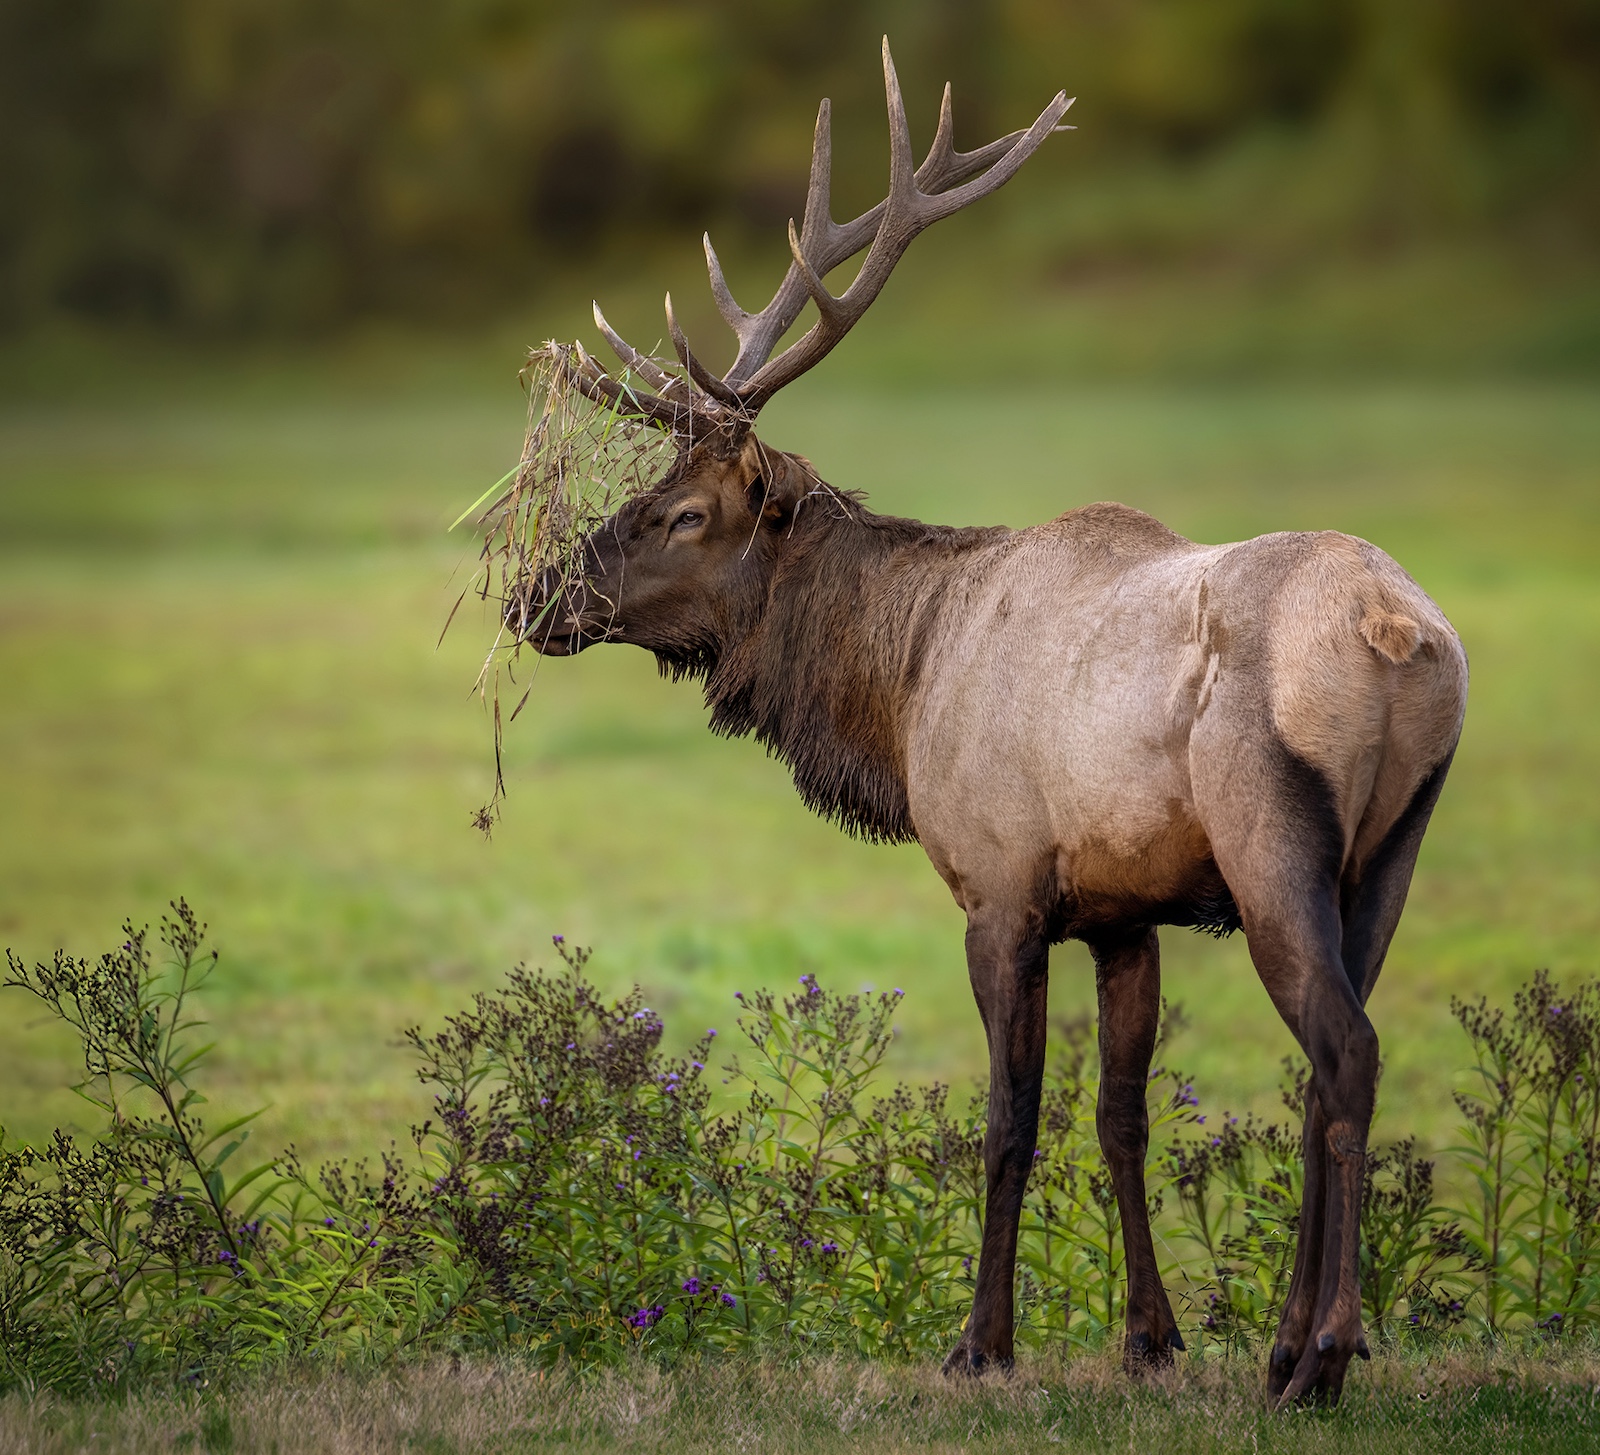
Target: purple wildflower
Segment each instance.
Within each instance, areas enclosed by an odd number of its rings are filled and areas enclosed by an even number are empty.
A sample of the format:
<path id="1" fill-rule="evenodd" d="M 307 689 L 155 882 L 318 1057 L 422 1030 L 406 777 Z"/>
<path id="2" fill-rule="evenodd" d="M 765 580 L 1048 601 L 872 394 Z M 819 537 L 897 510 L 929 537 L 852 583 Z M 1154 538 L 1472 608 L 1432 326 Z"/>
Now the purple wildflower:
<path id="1" fill-rule="evenodd" d="M 697 1277 L 692 1276 L 681 1285 L 684 1292 L 692 1296 L 698 1295 L 701 1290 L 701 1285 Z"/>

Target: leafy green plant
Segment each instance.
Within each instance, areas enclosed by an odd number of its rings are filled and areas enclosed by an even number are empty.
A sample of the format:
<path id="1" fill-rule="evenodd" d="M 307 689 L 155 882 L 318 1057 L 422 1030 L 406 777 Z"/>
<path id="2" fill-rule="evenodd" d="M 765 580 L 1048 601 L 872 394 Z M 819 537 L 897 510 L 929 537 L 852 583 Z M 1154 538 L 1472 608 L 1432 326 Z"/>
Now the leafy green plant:
<path id="1" fill-rule="evenodd" d="M 1551 1337 L 1595 1323 L 1600 1283 L 1600 984 L 1592 980 L 1566 991 L 1541 970 L 1515 995 L 1511 1014 L 1479 1002 L 1452 1001 L 1452 1011 L 1474 1050 L 1473 1086 L 1454 1097 L 1464 1119 L 1462 1143 L 1456 1150 L 1479 1195 L 1463 1220 L 1464 1238 L 1483 1271 L 1482 1314 L 1491 1331 L 1516 1321 L 1528 1321 Z"/>
<path id="2" fill-rule="evenodd" d="M 8 951 L 5 985 L 29 992 L 79 1034 L 85 1073 L 74 1089 L 104 1118 L 105 1131 L 87 1148 L 58 1131 L 44 1150 L 5 1149 L 0 1170 L 0 1367 L 7 1376 L 51 1383 L 117 1379 L 124 1367 L 151 1353 L 182 1366 L 204 1348 L 226 1347 L 242 1337 L 261 1312 L 255 1290 L 273 1234 L 260 1215 L 275 1190 L 271 1161 L 235 1171 L 229 1166 L 248 1138 L 249 1114 L 208 1129 L 201 1112 L 206 1100 L 191 1079 L 205 1052 L 191 1046 L 191 999 L 214 969 L 216 957 L 203 951 L 204 928 L 182 901 L 160 928 L 170 963 L 157 970 L 146 931 L 125 924 L 123 944 L 92 963 L 58 952 L 51 963 L 28 967 Z"/>
<path id="3" fill-rule="evenodd" d="M 983 1216 L 983 1097 L 883 1083 L 900 994 L 834 995 L 807 974 L 794 994 L 741 996 L 742 1052 L 708 1075 L 717 1032 L 708 1028 L 684 1058 L 662 1053 L 663 1021 L 634 993 L 608 1001 L 585 976 L 586 954 L 556 941 L 556 973 L 520 969 L 433 1032 L 406 1031 L 432 1114 L 375 1163 L 334 1163 L 309 1176 L 293 1154 L 242 1162 L 251 1117 L 207 1125 L 192 1000 L 216 965 L 196 916 L 181 901 L 161 926 L 162 962 L 141 930 L 93 963 L 62 955 L 31 968 L 10 955 L 4 985 L 32 995 L 78 1034 L 85 1065 L 78 1089 L 102 1123 L 87 1140 L 58 1132 L 41 1148 L 0 1143 L 0 1385 L 82 1390 L 160 1376 L 195 1379 L 286 1357 L 387 1360 L 415 1353 L 521 1350 L 538 1362 L 608 1362 L 634 1349 L 669 1364 L 694 1351 L 776 1346 L 910 1357 L 948 1348 L 966 1315 Z M 1368 1325 L 1387 1339 L 1440 1335 L 1469 1321 L 1546 1340 L 1592 1320 L 1596 1296 L 1596 1081 L 1600 1079 L 1600 989 L 1592 982 L 1566 993 L 1542 975 L 1519 993 L 1510 1017 L 1482 1005 L 1457 1009 L 1475 1049 L 1480 1090 L 1462 1093 L 1465 1163 L 1480 1197 L 1464 1212 L 1437 1205 L 1432 1164 L 1409 1140 L 1369 1152 L 1363 1208 L 1363 1297 Z M 1269 1336 L 1288 1281 L 1303 1178 L 1300 1126 L 1306 1068 L 1286 1061 L 1284 1125 L 1204 1112 L 1191 1081 L 1159 1064 L 1151 1074 L 1150 1209 L 1185 1321 L 1201 1341 L 1243 1350 Z M 1057 1026 L 1019 1252 L 1019 1342 L 1030 1347 L 1096 1347 L 1121 1321 L 1122 1248 L 1117 1208 L 1093 1128 L 1098 1069 L 1088 1023 Z M 1182 1021 L 1165 1013 L 1163 1044 Z"/>
<path id="4" fill-rule="evenodd" d="M 1410 1333 L 1437 1333 L 1454 1327 L 1463 1320 L 1469 1275 L 1479 1268 L 1456 1221 L 1434 1201 L 1433 1162 L 1418 1155 L 1414 1137 L 1369 1149 L 1364 1175 L 1361 1232 L 1361 1275 L 1364 1317 L 1375 1334 L 1393 1336 L 1401 1325 Z"/>
<path id="5" fill-rule="evenodd" d="M 1180 1239 L 1195 1250 L 1200 1265 L 1189 1273 L 1190 1300 L 1198 1309 L 1197 1333 L 1231 1351 L 1245 1348 L 1270 1335 L 1277 1309 L 1288 1289 L 1303 1183 L 1303 1162 L 1299 1130 L 1223 1113 L 1214 1126 L 1171 1145 L 1166 1156 L 1167 1171 L 1176 1194 Z M 1294 1077 L 1285 1091 L 1285 1102 L 1296 1112 L 1303 1104 L 1304 1078 Z"/>

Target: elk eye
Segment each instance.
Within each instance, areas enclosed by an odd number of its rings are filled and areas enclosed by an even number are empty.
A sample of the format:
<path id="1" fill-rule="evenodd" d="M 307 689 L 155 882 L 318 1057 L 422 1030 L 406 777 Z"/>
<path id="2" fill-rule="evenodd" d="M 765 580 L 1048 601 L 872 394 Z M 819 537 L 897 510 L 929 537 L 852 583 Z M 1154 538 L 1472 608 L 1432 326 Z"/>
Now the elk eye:
<path id="1" fill-rule="evenodd" d="M 691 509 L 685 511 L 677 517 L 672 526 L 674 530 L 680 527 L 690 528 L 701 524 L 705 518 L 701 511 Z"/>

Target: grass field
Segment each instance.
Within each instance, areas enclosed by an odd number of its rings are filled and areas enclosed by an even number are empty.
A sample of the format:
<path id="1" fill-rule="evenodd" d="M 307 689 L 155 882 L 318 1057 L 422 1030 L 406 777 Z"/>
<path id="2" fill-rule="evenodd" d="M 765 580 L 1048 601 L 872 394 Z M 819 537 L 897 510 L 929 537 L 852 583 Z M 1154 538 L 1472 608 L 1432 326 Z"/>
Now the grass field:
<path id="1" fill-rule="evenodd" d="M 1335 1452 L 1354 1455 L 1449 1451 L 1451 1455 L 1556 1455 L 1592 1451 L 1600 1439 L 1596 1360 L 1591 1350 L 1533 1359 L 1504 1352 L 1405 1359 L 1381 1356 L 1355 1373 L 1339 1410 L 1274 1416 L 1262 1408 L 1260 1372 L 1248 1358 L 1186 1358 L 1173 1374 L 1131 1386 L 1108 1356 L 1024 1362 L 1011 1379 L 945 1382 L 933 1367 L 834 1361 L 804 1363 L 690 1362 L 674 1370 L 647 1363 L 591 1374 L 531 1370 L 512 1361 L 414 1364 L 380 1374 L 311 1372 L 241 1380 L 224 1389 L 154 1392 L 119 1403 L 70 1404 L 13 1396 L 0 1401 L 0 1455 L 43 1455 L 87 1449 L 112 1452 L 274 1450 L 283 1455 L 368 1452 L 659 1451 L 959 1451 L 967 1449 L 1204 1452 Z"/>
<path id="2" fill-rule="evenodd" d="M 553 931 L 595 946 L 602 982 L 641 982 L 679 1040 L 732 1019 L 732 991 L 815 972 L 829 985 L 905 986 L 898 1070 L 958 1082 L 982 1071 L 981 1037 L 965 981 L 961 918 L 918 849 L 863 847 L 805 814 L 780 768 L 753 746 L 711 738 L 695 690 L 660 682 L 648 657 L 619 647 L 544 666 L 528 709 L 508 734 L 509 803 L 490 844 L 468 826 L 491 781 L 490 731 L 467 691 L 486 634 L 468 610 L 434 650 L 464 556 L 442 527 L 516 456 L 523 416 L 509 353 L 502 375 L 444 364 L 399 386 L 329 370 L 223 371 L 29 400 L 0 411 L 0 941 L 29 956 L 109 945 L 124 912 L 148 919 L 181 892 L 209 918 L 226 957 L 209 1005 L 218 1045 L 210 1086 L 227 1107 L 272 1103 L 256 1138 L 318 1154 L 381 1145 L 425 1113 L 393 1034 L 408 1021 L 436 1019 L 519 958 L 539 959 Z M 1022 391 L 832 388 L 820 379 L 773 406 L 763 432 L 884 509 L 943 521 L 1029 523 L 1093 499 L 1122 499 L 1208 541 L 1282 528 L 1338 527 L 1394 553 L 1457 622 L 1473 662 L 1467 731 L 1373 1009 L 1385 1048 L 1384 1128 L 1446 1138 L 1464 1045 L 1448 1016 L 1450 995 L 1505 994 L 1534 968 L 1594 973 L 1600 906 L 1600 411 L 1592 386 L 1538 382 L 1192 386 L 1039 384 Z M 1208 1102 L 1272 1109 L 1279 1057 L 1291 1049 L 1236 939 L 1224 944 L 1167 932 L 1168 995 L 1185 1003 L 1194 1027 L 1174 1049 Z M 7 996 L 0 999 L 0 1123 L 26 1137 L 77 1119 L 64 1044 Z M 1086 957 L 1070 945 L 1055 952 L 1052 1003 L 1067 1012 L 1091 1001 Z"/>

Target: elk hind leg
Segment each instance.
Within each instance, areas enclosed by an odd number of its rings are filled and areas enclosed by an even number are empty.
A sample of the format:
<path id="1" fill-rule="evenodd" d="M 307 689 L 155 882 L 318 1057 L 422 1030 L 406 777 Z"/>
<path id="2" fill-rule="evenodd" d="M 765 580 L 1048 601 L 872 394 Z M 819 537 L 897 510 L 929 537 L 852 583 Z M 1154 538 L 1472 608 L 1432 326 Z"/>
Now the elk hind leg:
<path id="1" fill-rule="evenodd" d="M 1328 1171 L 1325 1122 L 1313 1075 L 1306 1088 L 1303 1112 L 1303 1180 L 1301 1213 L 1290 1285 L 1282 1307 L 1268 1364 L 1268 1395 L 1274 1402 L 1281 1399 L 1290 1385 L 1309 1341 L 1321 1284 Z"/>
<path id="2" fill-rule="evenodd" d="M 1422 839 L 1450 764 L 1448 755 L 1424 779 L 1401 814 L 1362 862 L 1347 867 L 1341 887 L 1341 956 L 1348 981 L 1363 1009 L 1372 992 L 1403 910 Z M 1269 1364 L 1269 1392 L 1277 1399 L 1289 1388 L 1309 1337 L 1320 1286 L 1327 1169 L 1325 1117 L 1315 1074 L 1308 1085 L 1305 1112 L 1305 1185 L 1304 1208 L 1293 1276 Z M 1357 1343 L 1356 1352 L 1366 1358 L 1365 1339 Z"/>
<path id="3" fill-rule="evenodd" d="M 1275 1006 L 1312 1064 L 1306 1123 L 1306 1182 L 1293 1280 L 1269 1364 L 1269 1388 L 1280 1403 L 1303 1398 L 1337 1401 L 1350 1358 L 1363 1349 L 1359 1271 L 1359 1219 L 1367 1137 L 1374 1103 L 1378 1053 L 1377 1037 L 1345 968 L 1341 911 L 1344 835 L 1331 792 L 1321 773 L 1278 743 L 1270 740 L 1197 762 L 1195 783 L 1215 858 L 1239 908 L 1252 959 Z"/>
<path id="4" fill-rule="evenodd" d="M 1171 1362 L 1173 1351 L 1185 1348 L 1156 1264 L 1145 1189 L 1145 1168 L 1149 1131 L 1147 1098 L 1149 1069 L 1159 1028 L 1160 1002 L 1160 969 L 1157 931 L 1143 925 L 1122 936 L 1098 938 L 1089 942 L 1096 969 L 1099 1016 L 1100 1081 L 1095 1120 L 1100 1142 L 1112 1179 L 1124 1244 L 1128 1284 L 1123 1362 L 1130 1374 Z"/>
<path id="5" fill-rule="evenodd" d="M 1342 953 L 1348 979 L 1364 1007 L 1374 987 L 1402 913 L 1425 831 L 1443 787 L 1450 761 L 1448 756 L 1425 777 L 1402 813 L 1366 860 L 1347 871 L 1341 897 Z"/>
<path id="6" fill-rule="evenodd" d="M 1308 1221 L 1320 1229 L 1320 1253 L 1308 1337 L 1290 1378 L 1278 1397 L 1283 1404 L 1305 1397 L 1331 1403 L 1339 1398 L 1350 1357 L 1368 1352 L 1362 1330 L 1359 1267 L 1360 1220 L 1367 1141 L 1375 1101 L 1379 1040 L 1343 970 L 1342 960 L 1328 965 L 1326 955 L 1315 955 L 1299 1018 L 1299 1038 L 1311 1062 L 1316 1109 L 1308 1121 L 1308 1136 L 1320 1140 L 1321 1169 L 1320 1210 L 1309 1197 L 1303 1205 L 1301 1228 L 1305 1237 Z"/>

